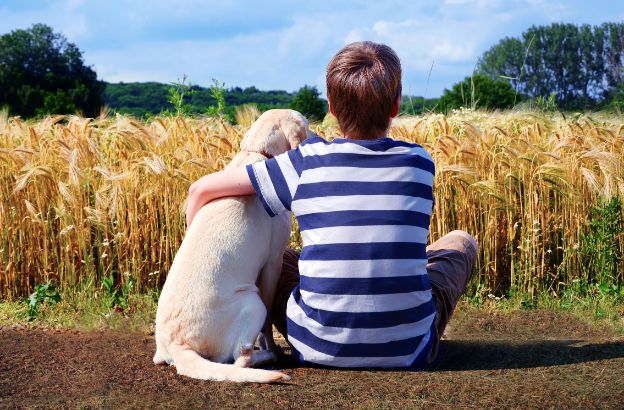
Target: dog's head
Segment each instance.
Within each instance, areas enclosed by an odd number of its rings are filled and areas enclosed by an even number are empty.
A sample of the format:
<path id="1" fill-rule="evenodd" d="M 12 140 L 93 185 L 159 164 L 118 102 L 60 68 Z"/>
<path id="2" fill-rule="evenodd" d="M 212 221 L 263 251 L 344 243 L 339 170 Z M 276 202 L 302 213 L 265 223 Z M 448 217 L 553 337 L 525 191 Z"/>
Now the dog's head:
<path id="1" fill-rule="evenodd" d="M 258 152 L 270 158 L 285 152 L 296 147 L 307 138 L 310 132 L 308 129 L 308 123 L 304 116 L 297 111 L 286 109 L 275 109 L 264 112 L 254 123 L 248 131 L 242 141 L 240 147 L 242 151 Z"/>

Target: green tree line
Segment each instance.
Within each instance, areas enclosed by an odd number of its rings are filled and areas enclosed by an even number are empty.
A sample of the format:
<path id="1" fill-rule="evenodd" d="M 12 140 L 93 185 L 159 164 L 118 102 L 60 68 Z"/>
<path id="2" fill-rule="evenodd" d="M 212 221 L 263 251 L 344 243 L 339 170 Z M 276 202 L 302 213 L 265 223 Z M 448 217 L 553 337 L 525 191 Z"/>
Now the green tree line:
<path id="1" fill-rule="evenodd" d="M 139 82 L 125 83 L 106 83 L 103 99 L 104 104 L 116 112 L 141 117 L 158 114 L 164 111 L 172 111 L 174 107 L 171 101 L 170 89 L 173 85 L 154 82 Z M 253 86 L 248 88 L 234 87 L 223 90 L 226 110 L 231 110 L 236 106 L 253 103 L 262 111 L 274 108 L 288 108 L 296 94 L 281 90 L 262 91 Z M 211 88 L 192 85 L 189 89 L 185 101 L 189 114 L 205 114 L 209 107 L 218 105 L 211 92 Z"/>

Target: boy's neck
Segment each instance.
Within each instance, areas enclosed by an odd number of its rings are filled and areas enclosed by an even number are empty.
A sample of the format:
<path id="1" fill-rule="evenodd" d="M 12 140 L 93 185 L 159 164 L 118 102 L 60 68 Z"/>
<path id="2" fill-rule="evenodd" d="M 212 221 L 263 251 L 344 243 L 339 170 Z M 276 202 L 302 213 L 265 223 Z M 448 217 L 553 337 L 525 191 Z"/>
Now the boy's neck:
<path id="1" fill-rule="evenodd" d="M 348 139 L 364 141 L 370 141 L 377 140 L 381 139 L 388 138 L 388 133 L 386 132 L 379 136 L 372 138 L 361 138 L 357 136 L 347 135 L 348 134 L 343 134 L 343 138 Z"/>

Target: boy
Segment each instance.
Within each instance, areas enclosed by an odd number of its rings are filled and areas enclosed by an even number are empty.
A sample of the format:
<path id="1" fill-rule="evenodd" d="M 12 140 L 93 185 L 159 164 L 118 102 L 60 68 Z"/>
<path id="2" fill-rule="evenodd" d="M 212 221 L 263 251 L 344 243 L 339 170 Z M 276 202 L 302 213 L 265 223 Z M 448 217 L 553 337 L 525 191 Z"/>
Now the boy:
<path id="1" fill-rule="evenodd" d="M 298 360 L 335 367 L 408 367 L 431 363 L 436 355 L 440 336 L 470 277 L 477 250 L 476 241 L 465 232 L 453 231 L 426 249 L 433 198 L 434 163 L 422 146 L 386 138 L 391 119 L 398 114 L 401 97 L 401 68 L 399 59 L 390 47 L 370 42 L 349 44 L 334 56 L 327 67 L 327 92 L 330 109 L 337 119 L 344 136 L 328 142 L 318 137 L 310 138 L 295 149 L 266 161 L 205 176 L 191 186 L 187 211 L 187 224 L 205 203 L 223 196 L 257 194 L 270 216 L 291 210 L 298 219 L 303 241 L 302 254 L 290 250 L 286 252 L 271 316 L 276 327 L 288 340 Z"/>

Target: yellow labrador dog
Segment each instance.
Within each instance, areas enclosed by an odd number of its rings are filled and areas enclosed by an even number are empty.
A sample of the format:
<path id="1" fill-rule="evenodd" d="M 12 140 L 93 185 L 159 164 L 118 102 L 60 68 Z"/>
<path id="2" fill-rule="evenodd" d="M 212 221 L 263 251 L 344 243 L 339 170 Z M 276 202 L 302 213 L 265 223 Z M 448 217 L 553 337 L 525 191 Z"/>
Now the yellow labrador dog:
<path id="1" fill-rule="evenodd" d="M 289 380 L 288 376 L 280 372 L 249 368 L 277 360 L 278 347 L 274 343 L 270 321 L 265 319 L 272 306 L 276 283 L 281 272 L 282 257 L 291 231 L 290 215 L 280 215 L 270 219 L 257 198 L 253 195 L 218 199 L 202 207 L 191 224 L 176 255 L 160 296 L 157 310 L 155 336 L 157 347 L 153 363 L 175 365 L 179 374 L 205 380 L 267 383 Z M 241 152 L 236 155 L 228 167 L 241 166 L 266 159 L 296 147 L 310 133 L 306 119 L 294 110 L 272 110 L 266 112 L 253 124 L 241 143 Z M 254 344 L 261 330 L 260 350 L 254 350 Z"/>

